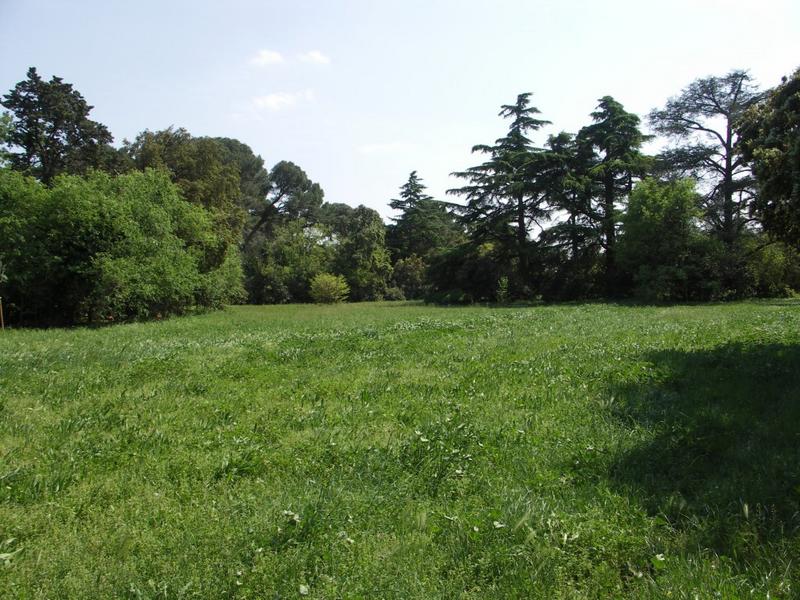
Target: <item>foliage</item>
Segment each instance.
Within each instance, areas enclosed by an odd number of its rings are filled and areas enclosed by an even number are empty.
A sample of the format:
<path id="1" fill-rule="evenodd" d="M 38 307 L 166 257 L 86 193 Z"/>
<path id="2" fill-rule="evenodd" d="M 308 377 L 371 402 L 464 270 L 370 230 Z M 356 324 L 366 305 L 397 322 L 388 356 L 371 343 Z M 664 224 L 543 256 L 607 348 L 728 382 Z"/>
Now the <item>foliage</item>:
<path id="1" fill-rule="evenodd" d="M 10 113 L 6 112 L 2 112 L 0 115 L 0 169 L 10 164 L 10 162 L 12 155 L 9 149 L 11 133 L 13 129 L 13 121 Z"/>
<path id="2" fill-rule="evenodd" d="M 747 278 L 750 289 L 748 290 L 751 295 L 763 297 L 784 297 L 794 295 L 796 290 L 800 290 L 800 251 L 795 247 L 780 243 L 767 243 L 764 236 L 755 235 L 748 238 L 744 245 L 748 253 L 746 265 Z"/>
<path id="3" fill-rule="evenodd" d="M 432 264 L 429 273 L 431 285 L 425 300 L 447 304 L 467 304 L 475 302 L 488 302 L 494 300 L 500 277 L 512 277 L 516 269 L 515 257 L 507 255 L 508 248 L 491 242 L 486 242 L 478 245 L 470 241 L 456 247 L 438 257 Z"/>
<path id="4" fill-rule="evenodd" d="M 531 274 L 529 270 L 530 263 L 529 230 L 534 224 L 538 224 L 550 214 L 545 203 L 546 193 L 545 178 L 539 176 L 547 169 L 548 153 L 535 146 L 527 136 L 529 132 L 536 131 L 550 122 L 534 117 L 541 111 L 530 105 L 530 93 L 519 94 L 514 105 L 503 105 L 498 116 L 511 119 L 507 134 L 492 145 L 478 145 L 473 147 L 472 152 L 486 154 L 490 157 L 486 162 L 453 175 L 467 180 L 469 185 L 447 191 L 451 194 L 463 195 L 468 203 L 461 210 L 475 240 L 479 242 L 492 242 L 506 246 L 515 257 L 517 286 L 520 294 L 525 294 Z"/>
<path id="5" fill-rule="evenodd" d="M 384 297 L 391 281 L 392 269 L 385 243 L 385 227 L 378 213 L 365 207 L 354 208 L 343 204 L 321 203 L 322 193 L 317 184 L 311 183 L 307 178 L 300 188 L 287 185 L 284 199 L 273 205 L 275 210 L 266 217 L 244 248 L 246 284 L 250 303 L 307 302 L 310 298 L 309 282 L 318 273 L 329 271 L 340 273 L 345 277 L 351 290 L 353 300 L 375 299 Z M 306 175 L 294 165 L 281 167 L 287 174 Z"/>
<path id="6" fill-rule="evenodd" d="M 402 288 L 396 286 L 387 288 L 383 299 L 387 301 L 400 301 L 408 299 L 404 292 Z"/>
<path id="7" fill-rule="evenodd" d="M 50 190 L 33 180 L 3 169 L 0 173 L 0 256 L 9 266 L 8 298 L 11 315 L 16 322 L 55 323 L 73 323 L 153 317 L 179 313 L 196 306 L 217 306 L 235 299 L 241 294 L 241 271 L 235 255 L 218 260 L 219 239 L 206 212 L 185 202 L 163 172 L 150 171 L 114 177 L 97 171 L 86 178 L 63 175 L 56 178 Z"/>
<path id="8" fill-rule="evenodd" d="M 500 304 L 507 304 L 510 298 L 509 293 L 509 280 L 507 276 L 501 276 L 498 281 L 496 295 L 495 293 L 496 302 Z"/>
<path id="9" fill-rule="evenodd" d="M 350 292 L 349 286 L 343 276 L 326 273 L 319 273 L 310 281 L 310 296 L 315 303 L 324 304 L 338 303 L 346 300 Z"/>
<path id="10" fill-rule="evenodd" d="M 245 256 L 246 283 L 250 302 L 258 304 L 266 303 L 307 302 L 311 299 L 309 285 L 314 276 L 328 270 L 333 258 L 334 248 L 326 234 L 317 227 L 310 227 L 300 220 L 292 220 L 275 226 L 271 236 L 263 239 L 259 246 L 250 246 Z"/>
<path id="11" fill-rule="evenodd" d="M 270 191 L 270 184 L 269 175 L 260 156 L 255 155 L 251 148 L 238 140 L 230 138 L 212 138 L 217 144 L 220 150 L 220 158 L 223 163 L 235 167 L 239 177 L 239 194 L 238 204 L 249 214 L 258 210 L 264 199 Z"/>
<path id="12" fill-rule="evenodd" d="M 107 128 L 87 118 L 91 108 L 72 86 L 55 77 L 47 83 L 34 70 L 3 98 L 10 112 L 0 115 L 0 160 L 59 189 L 52 195 L 29 182 L 4 177 L 2 260 L 14 265 L 12 287 L 21 302 L 12 306 L 18 316 L 42 322 L 97 320 L 103 313 L 119 318 L 139 318 L 239 300 L 245 288 L 249 302 L 305 302 L 310 300 L 310 282 L 318 273 L 337 272 L 347 280 L 352 300 L 418 298 L 449 303 L 508 301 L 518 298 L 564 300 L 633 296 L 649 301 L 720 299 L 794 293 L 800 256 L 774 239 L 796 244 L 795 193 L 797 75 L 762 98 L 744 70 L 697 80 L 648 116 L 654 129 L 676 143 L 655 160 L 643 154 L 644 135 L 638 118 L 610 96 L 602 96 L 589 124 L 574 134 L 561 131 L 539 148 L 529 136 L 547 125 L 524 92 L 498 114 L 509 121 L 507 133 L 492 144 L 476 145 L 472 151 L 484 155 L 483 163 L 456 173 L 466 184 L 447 193 L 460 195 L 465 204 L 435 201 L 415 170 L 389 205 L 398 212 L 387 227 L 374 209 L 324 202 L 324 192 L 298 164 L 282 160 L 269 170 L 248 145 L 231 138 L 194 137 L 184 129 L 146 130 L 116 151 Z M 172 213 L 173 224 L 147 233 L 122 209 L 124 192 L 93 174 L 83 183 L 58 184 L 57 175 L 101 170 L 114 175 L 162 169 L 205 222 L 193 229 Z M 696 178 L 702 197 L 700 214 L 690 207 L 698 202 L 681 178 Z M 53 281 L 64 287 L 54 302 L 45 301 Z M 750 165 L 759 175 L 761 197 L 756 199 Z M 665 181 L 642 183 L 634 194 L 636 183 L 653 174 Z M 47 238 L 38 228 L 60 230 Z M 108 178 L 136 187 L 136 180 Z M 44 206 L 55 214 L 44 218 Z M 766 237 L 755 222 L 764 223 Z"/>
<path id="13" fill-rule="evenodd" d="M 771 90 L 761 102 L 754 106 L 743 116 L 740 126 L 743 142 L 743 151 L 745 158 L 751 161 L 758 181 L 759 195 L 754 205 L 754 211 L 766 229 L 775 236 L 800 248 L 800 68 L 788 79 L 784 78 L 783 83 Z"/>
<path id="14" fill-rule="evenodd" d="M 212 215 L 215 228 L 221 233 L 223 242 L 217 256 L 217 265 L 221 265 L 229 250 L 228 246 L 239 243 L 245 218 L 240 199 L 240 180 L 238 164 L 231 158 L 229 150 L 223 143 L 211 138 L 195 138 L 182 128 L 175 129 L 171 127 L 165 130 L 153 132 L 147 130 L 138 135 L 133 142 L 126 142 L 124 150 L 138 170 L 144 170 L 148 168 L 163 169 L 167 171 L 185 199 L 202 207 Z"/>
<path id="15" fill-rule="evenodd" d="M 245 246 L 252 243 L 257 234 L 269 236 L 272 230 L 282 219 L 295 220 L 300 219 L 310 224 L 316 221 L 317 212 L 322 205 L 324 193 L 319 184 L 312 182 L 300 167 L 290 161 L 281 161 L 274 166 L 269 174 L 269 188 L 266 195 L 260 198 L 258 204 L 248 208 L 249 216 L 245 238 Z"/>
<path id="16" fill-rule="evenodd" d="M 389 205 L 392 209 L 401 211 L 399 217 L 393 219 L 394 223 L 388 226 L 386 236 L 386 244 L 390 250 L 395 261 L 408 258 L 414 255 L 428 263 L 434 256 L 464 240 L 462 229 L 453 215 L 448 210 L 445 204 L 437 201 L 425 193 L 426 188 L 414 170 L 408 180 L 401 188 L 399 199 L 390 200 Z"/>
<path id="17" fill-rule="evenodd" d="M 620 267 L 632 278 L 635 294 L 642 299 L 657 302 L 697 299 L 707 299 L 710 294 L 704 289 L 711 275 L 708 266 L 703 270 L 703 263 L 709 263 L 701 249 L 703 237 L 697 225 L 700 214 L 700 199 L 692 180 L 680 180 L 664 183 L 651 179 L 645 179 L 635 186 L 629 198 L 627 212 L 623 220 L 623 226 L 619 249 Z"/>
<path id="18" fill-rule="evenodd" d="M 351 219 L 345 223 L 342 238 L 336 246 L 336 255 L 333 263 L 335 271 L 342 274 L 347 281 L 351 291 L 351 299 L 356 301 L 367 300 L 378 300 L 383 298 L 392 276 L 392 268 L 389 253 L 385 245 L 385 226 L 379 214 L 375 211 L 360 205 L 353 211 Z"/>
<path id="19" fill-rule="evenodd" d="M 581 166 L 586 170 L 579 175 L 583 178 L 582 183 L 589 188 L 589 201 L 583 205 L 596 229 L 604 255 L 604 286 L 607 297 L 619 294 L 619 285 L 616 260 L 616 237 L 620 204 L 631 191 L 635 180 L 646 175 L 650 167 L 650 160 L 640 151 L 642 144 L 649 138 L 640 131 L 640 118 L 634 114 L 625 111 L 624 106 L 609 95 L 599 99 L 597 110 L 590 114 L 594 123 L 581 129 L 575 138 Z"/>
<path id="20" fill-rule="evenodd" d="M 662 154 L 660 161 L 667 171 L 683 176 L 697 176 L 704 184 L 704 216 L 712 231 L 732 250 L 748 222 L 749 207 L 753 198 L 753 181 L 749 167 L 739 152 L 739 138 L 735 125 L 744 113 L 759 98 L 759 93 L 746 71 L 735 70 L 722 77 L 709 77 L 696 80 L 684 89 L 679 96 L 669 99 L 665 108 L 650 112 L 649 119 L 655 131 L 679 143 Z"/>
<path id="21" fill-rule="evenodd" d="M 349 224 L 354 217 L 355 208 L 347 204 L 341 203 L 332 203 L 324 202 L 317 213 L 317 219 L 319 224 L 327 229 L 334 238 L 344 238 L 349 230 Z"/>
<path id="22" fill-rule="evenodd" d="M 591 152 L 579 151 L 575 136 L 566 132 L 561 132 L 554 136 L 550 136 L 546 145 L 550 156 L 551 167 L 548 200 L 557 215 L 561 215 L 561 219 L 554 219 L 541 233 L 539 241 L 543 248 L 543 270 L 539 286 L 542 296 L 549 300 L 572 300 L 601 297 L 604 291 L 603 271 L 601 250 L 603 246 L 602 229 L 600 225 L 601 214 L 595 205 L 597 190 L 590 169 L 595 158 Z"/>
<path id="23" fill-rule="evenodd" d="M 49 82 L 42 79 L 35 68 L 31 67 L 27 73 L 27 79 L 17 83 L 13 89 L 3 96 L 2 104 L 12 115 L 11 128 L 1 141 L 19 150 L 10 154 L 11 167 L 36 178 L 49 185 L 59 173 L 84 173 L 91 168 L 102 168 L 107 160 L 114 160 L 115 151 L 108 145 L 114 140 L 105 126 L 88 118 L 92 106 L 88 105 L 82 95 L 60 77 L 53 76 Z"/>
<path id="24" fill-rule="evenodd" d="M 414 254 L 400 259 L 394 264 L 393 271 L 394 280 L 397 286 L 402 292 L 404 298 L 413 299 L 417 299 L 423 297 L 428 286 L 427 269 L 428 267 L 422 258 Z"/>

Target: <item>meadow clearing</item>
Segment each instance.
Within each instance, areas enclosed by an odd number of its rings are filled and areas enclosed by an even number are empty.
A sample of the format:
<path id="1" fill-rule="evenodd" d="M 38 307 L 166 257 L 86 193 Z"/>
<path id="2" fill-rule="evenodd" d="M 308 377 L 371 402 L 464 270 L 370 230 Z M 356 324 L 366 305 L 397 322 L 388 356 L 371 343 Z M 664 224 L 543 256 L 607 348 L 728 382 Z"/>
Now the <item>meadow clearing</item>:
<path id="1" fill-rule="evenodd" d="M 648 307 L 596 304 L 506 308 L 479 307 L 445 308 L 406 303 L 240 307 L 159 322 L 64 330 L 7 330 L 0 335 L 0 589 L 4 598 L 485 598 L 489 597 L 788 598 L 800 595 L 800 302 L 784 300 L 694 306 Z"/>

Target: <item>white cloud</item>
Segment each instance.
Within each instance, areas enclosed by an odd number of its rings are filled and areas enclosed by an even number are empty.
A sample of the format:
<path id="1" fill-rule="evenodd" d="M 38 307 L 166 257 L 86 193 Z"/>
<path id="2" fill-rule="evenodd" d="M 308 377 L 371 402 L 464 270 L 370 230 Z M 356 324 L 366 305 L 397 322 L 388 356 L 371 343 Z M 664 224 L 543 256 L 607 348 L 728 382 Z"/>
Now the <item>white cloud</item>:
<path id="1" fill-rule="evenodd" d="M 261 67 L 286 62 L 282 54 L 276 51 L 262 49 L 250 60 L 250 64 L 252 65 Z"/>
<path id="2" fill-rule="evenodd" d="M 396 141 L 394 142 L 365 144 L 358 147 L 358 152 L 367 155 L 388 154 L 404 152 L 414 150 L 415 145 L 407 142 Z"/>
<path id="3" fill-rule="evenodd" d="M 298 56 L 299 60 L 303 62 L 324 65 L 330 64 L 331 60 L 330 58 L 318 50 L 312 50 L 299 55 Z"/>
<path id="4" fill-rule="evenodd" d="M 290 108 L 303 101 L 310 102 L 314 100 L 314 93 L 311 89 L 300 92 L 279 92 L 253 98 L 252 105 L 255 109 L 260 110 L 278 111 L 283 109 Z"/>

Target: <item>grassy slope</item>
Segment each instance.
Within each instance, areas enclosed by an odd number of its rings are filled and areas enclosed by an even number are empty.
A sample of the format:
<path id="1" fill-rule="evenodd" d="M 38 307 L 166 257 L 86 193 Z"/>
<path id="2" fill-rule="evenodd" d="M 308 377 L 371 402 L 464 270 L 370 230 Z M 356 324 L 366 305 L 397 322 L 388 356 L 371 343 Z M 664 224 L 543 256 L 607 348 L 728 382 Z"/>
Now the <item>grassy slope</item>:
<path id="1" fill-rule="evenodd" d="M 219 313 L 155 323 L 63 331 L 8 331 L 0 337 L 0 555 L 0 586 L 11 597 L 297 597 L 305 585 L 310 597 L 679 597 L 708 596 L 791 597 L 800 592 L 800 305 L 787 302 L 694 307 L 638 308 L 597 305 L 517 309 L 441 308 L 396 304 L 232 308 Z"/>

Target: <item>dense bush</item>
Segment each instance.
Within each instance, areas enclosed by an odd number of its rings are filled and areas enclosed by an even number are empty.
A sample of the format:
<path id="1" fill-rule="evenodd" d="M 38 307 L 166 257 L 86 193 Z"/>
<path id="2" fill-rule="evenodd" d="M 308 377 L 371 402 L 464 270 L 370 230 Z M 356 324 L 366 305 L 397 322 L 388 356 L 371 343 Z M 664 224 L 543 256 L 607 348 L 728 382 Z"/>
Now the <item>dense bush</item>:
<path id="1" fill-rule="evenodd" d="M 324 273 L 320 273 L 311 280 L 310 287 L 310 293 L 314 302 L 323 304 L 338 303 L 346 300 L 350 291 L 349 287 L 343 276 Z"/>
<path id="2" fill-rule="evenodd" d="M 154 317 L 180 313 L 197 306 L 216 306 L 239 298 L 242 292 L 238 251 L 215 233 L 209 213 L 183 200 L 165 172 L 151 170 L 114 177 L 97 171 L 86 177 L 61 175 L 50 188 L 10 170 L 0 170 L 0 260 L 7 265 L 8 281 L 3 291 L 13 321 L 43 324 L 64 324 Z"/>
<path id="3" fill-rule="evenodd" d="M 768 239 L 763 235 L 757 235 L 745 240 L 746 269 L 748 284 L 747 294 L 765 297 L 783 297 L 793 295 L 795 290 L 800 290 L 800 252 L 796 249 L 783 243 L 777 242 L 773 239 Z"/>
<path id="4" fill-rule="evenodd" d="M 700 215 L 699 204 L 700 200 L 692 180 L 661 182 L 654 179 L 645 179 L 637 184 L 630 195 L 627 212 L 624 216 L 622 234 L 619 244 L 619 262 L 624 275 L 630 277 L 634 294 L 641 300 L 658 302 L 708 299 L 716 294 L 714 267 L 715 241 L 703 235 L 698 225 Z"/>
<path id="5" fill-rule="evenodd" d="M 426 301 L 447 304 L 466 304 L 478 301 L 494 301 L 500 278 L 512 276 L 515 263 L 513 259 L 507 256 L 499 245 L 489 242 L 478 244 L 466 242 L 435 258 L 429 269 L 429 275 L 432 285 L 426 296 Z"/>
<path id="6" fill-rule="evenodd" d="M 394 266 L 393 274 L 396 288 L 400 290 L 404 298 L 415 299 L 422 297 L 425 293 L 427 273 L 427 266 L 424 260 L 415 253 L 407 257 L 397 260 Z M 387 299 L 393 299 L 389 297 L 389 290 L 387 290 Z"/>
<path id="7" fill-rule="evenodd" d="M 360 206 L 353 210 L 335 250 L 335 256 L 332 270 L 342 274 L 347 282 L 351 291 L 351 299 L 355 301 L 370 300 L 383 300 L 393 273 L 389 253 L 385 245 L 385 226 L 378 212 L 364 206 Z"/>
<path id="8" fill-rule="evenodd" d="M 270 236 L 265 237 L 246 249 L 245 259 L 246 286 L 250 300 L 255 303 L 309 302 L 310 298 L 310 281 L 318 274 L 328 270 L 333 254 L 333 248 L 323 230 L 309 226 L 302 220 L 292 220 L 275 226 Z"/>

